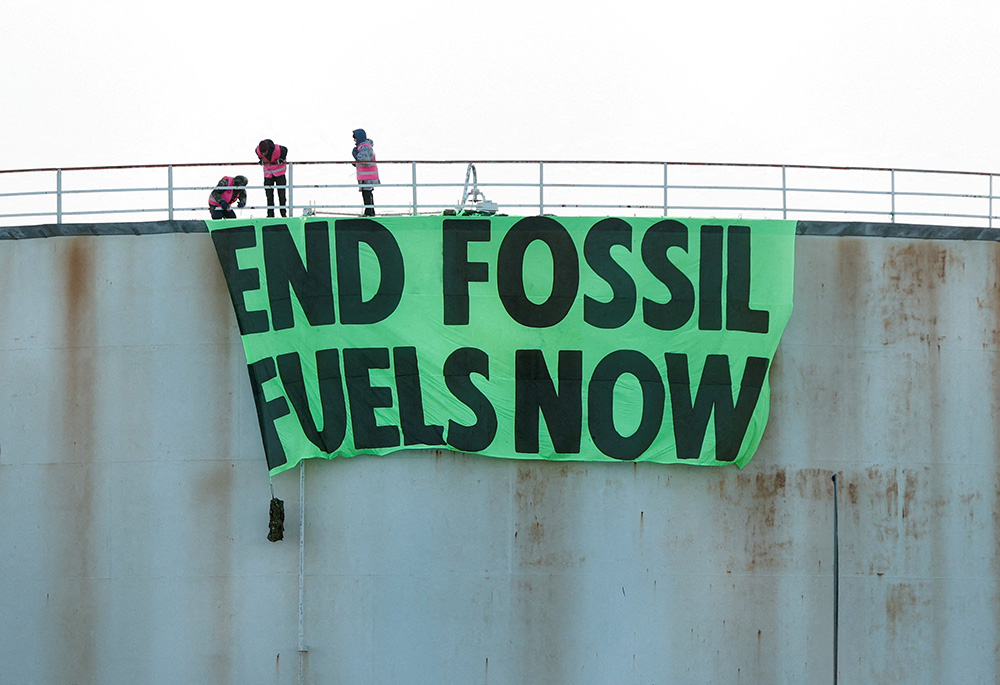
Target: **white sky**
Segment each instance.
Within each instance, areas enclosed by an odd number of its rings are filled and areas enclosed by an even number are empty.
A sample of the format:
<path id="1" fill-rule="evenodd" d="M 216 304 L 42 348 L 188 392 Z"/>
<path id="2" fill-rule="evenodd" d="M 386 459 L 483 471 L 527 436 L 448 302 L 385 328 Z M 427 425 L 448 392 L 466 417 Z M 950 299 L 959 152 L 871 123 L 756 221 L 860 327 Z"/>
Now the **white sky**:
<path id="1" fill-rule="evenodd" d="M 381 159 L 597 159 L 869 166 L 1000 172 L 1000 147 L 996 143 L 1000 57 L 1000 2 L 993 0 L 782 2 L 659 1 L 577 2 L 472 1 L 272 2 L 171 2 L 2 0 L 4 63 L 0 75 L 5 140 L 4 169 L 125 164 L 252 161 L 255 144 L 266 136 L 290 148 L 290 161 L 348 160 L 354 127 L 366 128 Z"/>

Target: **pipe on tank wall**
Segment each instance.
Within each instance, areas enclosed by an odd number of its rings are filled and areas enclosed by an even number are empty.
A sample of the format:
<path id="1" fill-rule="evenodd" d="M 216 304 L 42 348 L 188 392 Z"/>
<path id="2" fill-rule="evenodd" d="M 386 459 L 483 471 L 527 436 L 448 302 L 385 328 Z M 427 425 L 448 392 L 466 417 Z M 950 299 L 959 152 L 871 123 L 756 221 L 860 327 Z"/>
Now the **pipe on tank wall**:
<path id="1" fill-rule="evenodd" d="M 300 685 L 304 684 L 305 656 L 308 651 L 305 644 L 304 627 L 304 550 L 305 528 L 305 460 L 302 460 L 299 465 L 300 474 L 299 511 L 299 561 L 298 584 L 298 681 Z"/>

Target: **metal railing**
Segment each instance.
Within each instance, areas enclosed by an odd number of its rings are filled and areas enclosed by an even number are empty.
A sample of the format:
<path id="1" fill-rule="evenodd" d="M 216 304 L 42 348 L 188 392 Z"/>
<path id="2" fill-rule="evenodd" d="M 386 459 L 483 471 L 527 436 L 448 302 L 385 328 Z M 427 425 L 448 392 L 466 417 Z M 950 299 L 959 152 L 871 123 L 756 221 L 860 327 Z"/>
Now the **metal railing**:
<path id="1" fill-rule="evenodd" d="M 407 161 L 379 161 L 381 183 L 374 194 L 377 215 L 439 214 L 448 210 L 485 208 L 512 215 L 534 214 L 806 219 L 956 225 L 992 228 L 996 217 L 993 173 L 794 165 L 600 161 Z M 70 221 L 139 221 L 208 218 L 208 194 L 220 176 L 247 175 L 250 203 L 239 212 L 242 217 L 263 217 L 267 209 L 259 165 L 239 162 L 227 164 L 209 163 L 0 170 L 0 225 L 59 224 Z M 288 207 L 291 215 L 358 216 L 363 207 L 350 161 L 289 162 L 287 176 Z"/>

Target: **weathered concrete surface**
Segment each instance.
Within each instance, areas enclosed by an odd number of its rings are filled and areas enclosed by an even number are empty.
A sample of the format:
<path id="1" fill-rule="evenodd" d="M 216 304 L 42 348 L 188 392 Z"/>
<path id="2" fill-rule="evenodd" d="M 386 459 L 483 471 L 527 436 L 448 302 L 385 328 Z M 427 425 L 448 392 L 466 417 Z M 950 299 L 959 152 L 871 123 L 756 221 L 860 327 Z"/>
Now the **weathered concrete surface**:
<path id="1" fill-rule="evenodd" d="M 840 682 L 993 683 L 1000 669 L 1000 372 L 999 247 L 991 241 L 805 235 L 797 237 L 796 308 L 772 370 L 772 418 L 759 452 L 746 469 L 504 461 L 435 451 L 307 464 L 306 683 L 819 683 L 832 681 L 833 472 L 840 474 Z M 276 494 L 286 501 L 286 540 L 266 542 L 270 492 L 238 334 L 222 275 L 207 234 L 151 233 L 2 241 L 0 249 L 0 374 L 3 396 L 0 433 L 0 683 L 296 683 L 298 471 L 275 479 Z"/>

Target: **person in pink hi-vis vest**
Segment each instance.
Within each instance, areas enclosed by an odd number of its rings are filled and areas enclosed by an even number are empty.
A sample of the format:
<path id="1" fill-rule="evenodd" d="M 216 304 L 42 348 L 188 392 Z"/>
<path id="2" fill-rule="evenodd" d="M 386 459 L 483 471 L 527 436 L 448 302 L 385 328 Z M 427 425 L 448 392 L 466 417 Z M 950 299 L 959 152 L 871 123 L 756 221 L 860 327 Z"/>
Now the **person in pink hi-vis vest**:
<path id="1" fill-rule="evenodd" d="M 373 193 L 374 185 L 380 184 L 372 141 L 368 138 L 364 129 L 355 129 L 353 135 L 355 146 L 352 152 L 355 162 L 356 174 L 365 207 L 364 216 L 375 216 Z"/>
<path id="2" fill-rule="evenodd" d="M 234 204 L 239 208 L 246 206 L 246 187 L 249 180 L 240 174 L 234 177 L 224 176 L 218 183 L 216 188 L 210 193 L 208 201 L 211 219 L 236 218 L 235 212 L 230 207 Z"/>
<path id="3" fill-rule="evenodd" d="M 270 139 L 261 140 L 255 151 L 260 163 L 263 167 L 264 181 L 264 186 L 267 202 L 267 218 L 275 217 L 274 188 L 277 186 L 277 190 L 281 216 L 286 218 L 286 193 L 287 179 L 286 175 L 288 147 L 277 145 Z"/>

